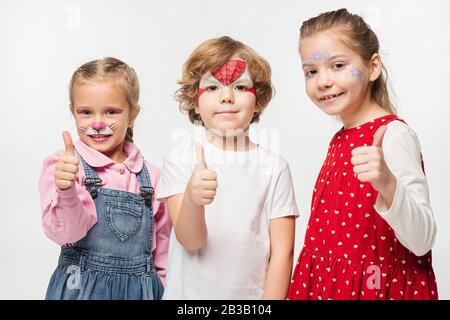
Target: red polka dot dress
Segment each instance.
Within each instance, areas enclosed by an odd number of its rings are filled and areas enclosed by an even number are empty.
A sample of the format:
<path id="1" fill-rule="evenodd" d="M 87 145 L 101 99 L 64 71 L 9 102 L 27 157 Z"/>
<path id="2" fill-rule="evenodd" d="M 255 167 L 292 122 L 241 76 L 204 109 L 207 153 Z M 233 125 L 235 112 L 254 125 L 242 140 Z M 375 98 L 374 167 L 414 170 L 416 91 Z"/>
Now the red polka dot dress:
<path id="1" fill-rule="evenodd" d="M 396 115 L 387 115 L 357 127 L 338 131 L 331 141 L 326 159 L 317 179 L 313 194 L 310 219 L 306 231 L 304 245 L 296 265 L 288 294 L 288 299 L 412 299 L 438 299 L 437 288 L 431 260 L 431 251 L 419 258 L 402 245 L 397 239 L 394 232 L 387 223 L 373 208 L 378 194 L 369 183 L 360 182 L 355 176 L 351 162 L 351 151 L 358 146 L 372 145 L 374 132 L 381 126 L 398 119 Z"/>

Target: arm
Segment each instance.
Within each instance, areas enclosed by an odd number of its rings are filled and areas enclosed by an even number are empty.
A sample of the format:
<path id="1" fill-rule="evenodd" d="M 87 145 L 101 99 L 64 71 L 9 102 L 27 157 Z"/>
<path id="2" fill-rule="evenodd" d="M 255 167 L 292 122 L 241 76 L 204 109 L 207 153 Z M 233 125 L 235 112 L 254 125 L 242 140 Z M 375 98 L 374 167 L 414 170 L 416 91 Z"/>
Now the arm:
<path id="1" fill-rule="evenodd" d="M 155 200 L 153 206 L 154 208 L 159 202 L 159 207 L 157 212 L 155 215 L 155 244 L 153 245 L 154 249 L 153 253 L 154 261 L 157 272 L 160 277 L 163 284 L 165 284 L 166 278 L 166 274 L 170 236 L 172 226 L 170 220 L 169 214 L 165 203 Z"/>
<path id="2" fill-rule="evenodd" d="M 203 149 L 201 145 L 196 145 L 197 161 L 184 193 L 171 196 L 167 198 L 167 203 L 173 226 L 177 239 L 187 250 L 197 250 L 206 244 L 207 237 L 207 230 L 204 209 L 205 205 L 212 203 L 216 193 L 217 185 L 217 176 L 215 172 L 207 169 L 203 153 Z"/>
<path id="3" fill-rule="evenodd" d="M 196 250 L 202 247 L 206 243 L 207 237 L 207 230 L 204 212 L 204 206 L 195 204 L 186 193 L 172 196 L 167 199 L 167 203 L 177 239 L 187 250 Z"/>
<path id="4" fill-rule="evenodd" d="M 263 298 L 272 300 L 277 299 L 286 299 L 288 289 L 290 282 L 293 262 L 293 258 L 295 231 L 295 216 L 289 216 L 273 219 L 270 221 L 270 257 Z"/>
<path id="5" fill-rule="evenodd" d="M 383 143 L 383 149 L 386 162 L 396 180 L 396 186 L 393 190 L 391 197 L 393 201 L 387 202 L 383 196 L 378 196 L 375 206 L 376 210 L 394 230 L 399 241 L 417 256 L 421 256 L 427 253 L 433 246 L 437 232 L 432 209 L 429 198 L 429 193 L 427 181 L 424 173 L 422 169 L 422 161 L 419 141 L 413 131 L 403 123 L 393 122 L 391 130 L 387 131 Z"/>
<path id="6" fill-rule="evenodd" d="M 373 146 L 369 147 L 358 147 L 353 150 L 352 164 L 359 180 L 365 182 L 370 182 L 378 193 L 375 208 L 382 218 L 391 226 L 400 242 L 417 256 L 422 256 L 430 250 L 435 240 L 436 228 L 429 199 L 427 182 L 422 169 L 420 146 L 417 137 L 407 125 L 395 121 L 385 126 L 380 127 L 375 134 Z"/>
<path id="7" fill-rule="evenodd" d="M 73 169 L 73 176 L 69 174 L 59 173 L 61 166 L 61 159 L 66 156 L 65 153 L 55 153 L 44 161 L 39 180 L 39 189 L 41 202 L 42 216 L 42 223 L 44 232 L 48 238 L 60 245 L 76 242 L 85 236 L 90 228 L 96 223 L 96 211 L 95 206 L 89 194 L 81 184 L 81 178 L 77 169 Z M 66 181 L 61 183 L 66 183 L 64 191 L 57 186 L 62 187 L 59 179 L 68 177 L 73 178 L 71 184 Z"/>

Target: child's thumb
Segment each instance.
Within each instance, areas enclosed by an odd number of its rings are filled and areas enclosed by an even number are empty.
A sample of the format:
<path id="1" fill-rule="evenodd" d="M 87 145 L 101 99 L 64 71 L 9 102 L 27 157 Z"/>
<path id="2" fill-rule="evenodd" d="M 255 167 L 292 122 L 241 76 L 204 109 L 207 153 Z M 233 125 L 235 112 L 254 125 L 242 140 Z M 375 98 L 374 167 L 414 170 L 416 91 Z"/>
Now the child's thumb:
<path id="1" fill-rule="evenodd" d="M 196 153 L 196 167 L 204 169 L 208 168 L 204 157 L 204 153 L 203 146 L 199 143 L 195 145 Z"/>
<path id="2" fill-rule="evenodd" d="M 379 147 L 381 148 L 384 135 L 387 129 L 388 128 L 384 125 L 378 128 L 374 135 L 374 137 L 373 141 L 372 146 Z"/>
<path id="3" fill-rule="evenodd" d="M 74 148 L 71 136 L 69 132 L 68 131 L 64 131 L 63 133 L 63 137 L 65 148 L 65 152 L 68 153 L 74 154 Z"/>

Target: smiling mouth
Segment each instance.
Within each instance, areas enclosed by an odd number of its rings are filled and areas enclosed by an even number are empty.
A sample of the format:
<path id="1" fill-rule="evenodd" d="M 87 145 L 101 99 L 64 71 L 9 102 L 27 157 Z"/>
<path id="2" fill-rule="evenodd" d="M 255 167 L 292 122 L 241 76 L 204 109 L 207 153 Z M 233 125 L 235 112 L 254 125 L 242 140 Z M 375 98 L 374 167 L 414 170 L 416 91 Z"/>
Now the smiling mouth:
<path id="1" fill-rule="evenodd" d="M 95 134 L 91 135 L 89 135 L 90 138 L 96 142 L 104 142 L 108 140 L 111 135 Z"/>
<path id="2" fill-rule="evenodd" d="M 106 138 L 111 136 L 112 135 L 97 134 L 92 134 L 94 135 L 90 135 L 90 137 L 95 138 Z"/>
<path id="3" fill-rule="evenodd" d="M 321 101 L 326 101 L 334 99 L 344 94 L 343 92 L 340 93 L 331 95 L 327 95 L 320 98 L 318 99 Z"/>
<path id="4" fill-rule="evenodd" d="M 235 111 L 228 110 L 224 111 L 216 112 L 215 114 L 223 115 L 227 115 L 234 114 L 238 113 L 238 111 Z"/>

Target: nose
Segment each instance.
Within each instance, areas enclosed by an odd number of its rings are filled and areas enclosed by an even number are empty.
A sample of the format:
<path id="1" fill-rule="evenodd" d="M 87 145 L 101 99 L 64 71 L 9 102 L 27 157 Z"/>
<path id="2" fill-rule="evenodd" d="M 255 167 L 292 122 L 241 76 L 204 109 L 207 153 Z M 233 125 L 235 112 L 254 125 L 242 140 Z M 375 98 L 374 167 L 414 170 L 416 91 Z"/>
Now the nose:
<path id="1" fill-rule="evenodd" d="M 327 89 L 331 87 L 332 87 L 333 83 L 332 79 L 328 73 L 327 71 L 322 71 L 324 72 L 319 73 L 317 79 L 317 85 L 319 88 L 320 89 Z"/>
<path id="2" fill-rule="evenodd" d="M 96 130 L 100 130 L 106 127 L 105 123 L 103 122 L 102 122 L 96 121 L 98 122 L 94 122 L 91 126 L 92 128 Z"/>
<path id="3" fill-rule="evenodd" d="M 232 88 L 230 86 L 222 87 L 220 99 L 221 104 L 228 103 L 233 104 L 234 102 L 234 96 Z"/>

